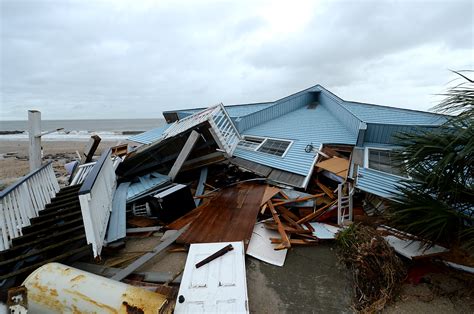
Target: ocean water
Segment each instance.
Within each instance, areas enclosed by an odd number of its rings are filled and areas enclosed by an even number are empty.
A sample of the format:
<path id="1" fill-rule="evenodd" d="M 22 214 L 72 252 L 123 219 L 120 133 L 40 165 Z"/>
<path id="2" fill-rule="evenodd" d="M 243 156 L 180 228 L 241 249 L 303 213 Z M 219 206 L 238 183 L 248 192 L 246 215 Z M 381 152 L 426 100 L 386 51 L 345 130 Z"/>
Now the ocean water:
<path id="1" fill-rule="evenodd" d="M 42 131 L 48 131 L 60 128 L 65 128 L 63 130 L 46 135 L 41 138 L 44 140 L 88 140 L 90 136 L 96 134 L 105 140 L 114 140 L 125 139 L 133 134 L 137 134 L 163 125 L 166 123 L 164 119 L 91 119 L 87 120 L 42 120 L 41 125 Z M 0 121 L 0 132 L 17 131 L 23 132 L 19 134 L 4 134 L 0 135 L 0 140 L 28 140 L 27 121 Z"/>

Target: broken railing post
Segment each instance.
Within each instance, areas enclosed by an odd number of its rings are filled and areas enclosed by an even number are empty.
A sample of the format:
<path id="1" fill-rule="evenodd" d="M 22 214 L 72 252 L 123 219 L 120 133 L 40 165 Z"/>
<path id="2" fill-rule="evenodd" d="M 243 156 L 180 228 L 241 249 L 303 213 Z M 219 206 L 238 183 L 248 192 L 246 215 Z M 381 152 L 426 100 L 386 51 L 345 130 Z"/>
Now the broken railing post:
<path id="1" fill-rule="evenodd" d="M 29 144 L 29 159 L 30 171 L 33 171 L 41 167 L 41 112 L 36 110 L 28 110 L 28 122 Z"/>

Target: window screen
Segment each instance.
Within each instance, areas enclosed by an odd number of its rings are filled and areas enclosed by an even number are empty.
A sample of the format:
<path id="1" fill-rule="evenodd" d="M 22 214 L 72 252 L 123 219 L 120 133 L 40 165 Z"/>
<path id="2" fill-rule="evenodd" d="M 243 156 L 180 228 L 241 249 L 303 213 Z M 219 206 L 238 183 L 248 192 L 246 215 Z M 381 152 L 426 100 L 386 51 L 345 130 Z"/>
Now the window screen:
<path id="1" fill-rule="evenodd" d="M 257 151 L 274 155 L 279 156 L 283 156 L 285 152 L 289 146 L 291 142 L 287 141 L 277 140 L 271 139 L 267 139 L 258 149 Z"/>
<path id="2" fill-rule="evenodd" d="M 370 168 L 388 173 L 401 176 L 403 175 L 397 163 L 393 159 L 393 153 L 388 150 L 383 150 L 369 149 L 369 168 Z"/>

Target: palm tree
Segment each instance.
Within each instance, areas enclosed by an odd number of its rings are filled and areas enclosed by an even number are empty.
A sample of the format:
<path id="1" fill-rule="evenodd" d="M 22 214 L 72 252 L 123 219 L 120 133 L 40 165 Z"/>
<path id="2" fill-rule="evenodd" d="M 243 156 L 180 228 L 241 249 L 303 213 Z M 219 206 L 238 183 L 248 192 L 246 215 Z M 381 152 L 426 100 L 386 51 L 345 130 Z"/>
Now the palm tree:
<path id="1" fill-rule="evenodd" d="M 406 181 L 400 189 L 401 193 L 396 202 L 392 204 L 391 219 L 393 223 L 401 229 L 424 238 L 430 244 L 436 242 L 450 246 L 470 248 L 474 248 L 474 107 L 474 81 L 461 73 L 455 72 L 464 82 L 451 88 L 444 95 L 444 100 L 434 108 L 437 112 L 453 114 L 441 127 L 433 130 L 400 134 L 398 138 L 401 148 L 397 153 L 397 158 L 404 170 L 411 175 L 412 180 Z"/>

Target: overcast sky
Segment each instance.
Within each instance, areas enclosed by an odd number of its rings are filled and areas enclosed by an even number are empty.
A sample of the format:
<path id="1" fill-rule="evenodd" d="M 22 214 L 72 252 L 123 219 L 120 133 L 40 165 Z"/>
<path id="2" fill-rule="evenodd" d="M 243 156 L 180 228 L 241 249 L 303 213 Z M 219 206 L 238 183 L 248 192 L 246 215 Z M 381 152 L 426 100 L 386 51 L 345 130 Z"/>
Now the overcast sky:
<path id="1" fill-rule="evenodd" d="M 474 69 L 474 9 L 472 0 L 410 1 L 205 1 L 85 0 L 79 1 L 1 0 L 0 120 L 27 119 L 26 109 L 41 109 L 43 119 L 120 118 L 160 118 L 162 110 L 207 106 L 222 102 L 226 104 L 272 101 L 319 83 L 344 99 L 427 111 L 438 100 L 434 94 L 442 92 L 454 77 L 448 70 Z"/>

